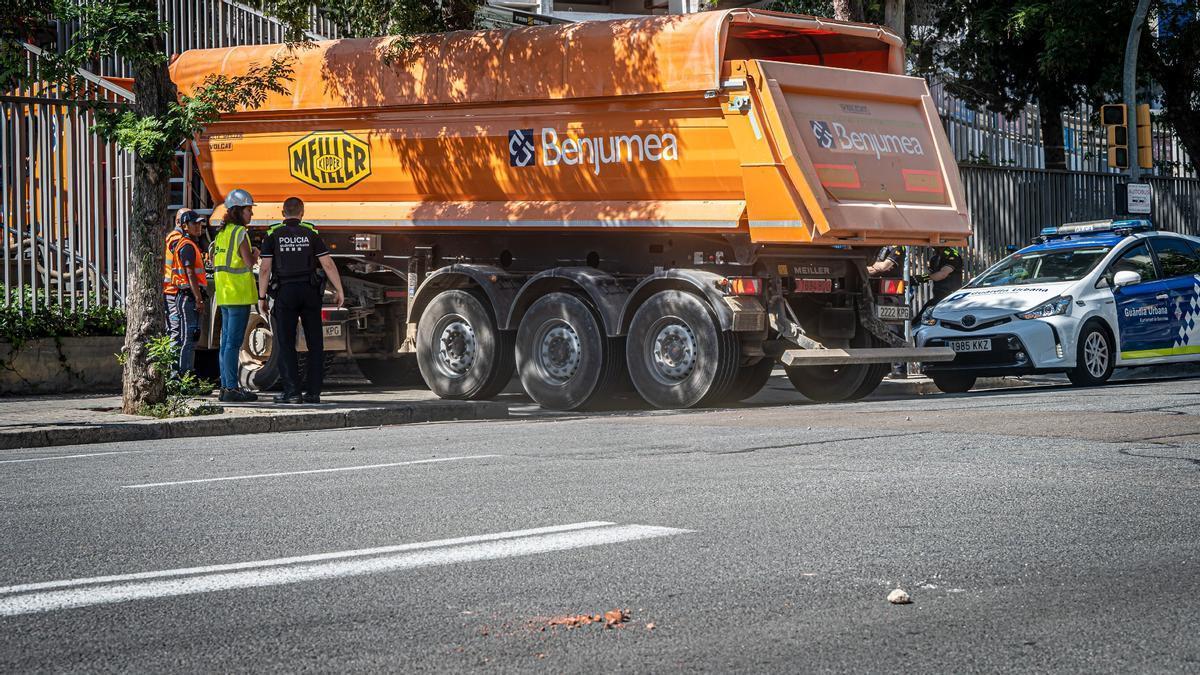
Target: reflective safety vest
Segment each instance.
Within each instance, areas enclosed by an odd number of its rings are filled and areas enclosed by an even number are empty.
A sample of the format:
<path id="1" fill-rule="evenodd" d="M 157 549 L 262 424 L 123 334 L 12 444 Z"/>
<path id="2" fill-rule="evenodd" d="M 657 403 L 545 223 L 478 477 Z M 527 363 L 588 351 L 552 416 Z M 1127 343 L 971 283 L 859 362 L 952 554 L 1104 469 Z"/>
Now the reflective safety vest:
<path id="1" fill-rule="evenodd" d="M 240 255 L 240 246 L 242 242 L 249 243 L 248 232 L 244 226 L 227 222 L 218 233 L 211 246 L 212 259 L 214 267 L 215 301 L 218 306 L 255 305 L 259 299 L 256 280 L 249 263 Z"/>
<path id="2" fill-rule="evenodd" d="M 174 284 L 174 280 L 173 273 L 176 266 L 175 250 L 181 239 L 184 239 L 184 233 L 177 229 L 173 229 L 166 237 L 165 244 L 165 252 L 162 281 L 163 291 L 166 294 L 173 295 L 177 293 L 178 289 Z"/>
<path id="3" fill-rule="evenodd" d="M 306 221 L 303 221 L 299 223 L 301 227 L 305 227 L 314 233 L 319 233 L 314 224 Z M 269 236 L 278 229 L 284 226 L 284 222 L 279 222 L 268 227 L 267 236 Z"/>
<path id="4" fill-rule="evenodd" d="M 207 287 L 207 279 L 199 246 L 192 239 L 181 236 L 173 251 L 172 284 L 177 291 L 190 288 L 190 283 L 186 274 L 187 268 L 184 267 L 179 254 L 186 246 L 194 249 L 194 261 L 191 268 L 192 273 L 198 285 L 202 287 Z"/>

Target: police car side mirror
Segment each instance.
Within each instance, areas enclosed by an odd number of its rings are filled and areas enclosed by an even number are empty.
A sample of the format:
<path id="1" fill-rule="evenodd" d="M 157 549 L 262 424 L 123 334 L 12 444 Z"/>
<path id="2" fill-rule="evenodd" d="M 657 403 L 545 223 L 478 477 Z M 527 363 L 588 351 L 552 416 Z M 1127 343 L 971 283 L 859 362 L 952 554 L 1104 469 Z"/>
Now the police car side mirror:
<path id="1" fill-rule="evenodd" d="M 1117 272 L 1113 278 L 1113 285 L 1117 288 L 1137 284 L 1141 282 L 1141 277 L 1139 273 L 1127 270 Z"/>

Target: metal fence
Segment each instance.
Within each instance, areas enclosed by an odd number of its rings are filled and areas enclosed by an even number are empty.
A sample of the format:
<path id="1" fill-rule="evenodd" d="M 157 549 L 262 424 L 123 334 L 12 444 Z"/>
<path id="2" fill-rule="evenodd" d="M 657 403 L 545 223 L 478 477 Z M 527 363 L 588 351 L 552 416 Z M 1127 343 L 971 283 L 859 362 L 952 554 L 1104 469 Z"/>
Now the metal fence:
<path id="1" fill-rule="evenodd" d="M 1115 211 L 1115 196 L 1118 184 L 1125 178 L 1114 174 L 961 166 L 960 170 L 975 233 L 968 254 L 968 269 L 975 273 L 1007 254 L 1009 247 L 1026 245 L 1044 226 L 1112 217 Z M 1152 219 L 1159 228 L 1194 235 L 1200 235 L 1200 180 L 1184 178 L 1146 178 L 1153 188 Z"/>

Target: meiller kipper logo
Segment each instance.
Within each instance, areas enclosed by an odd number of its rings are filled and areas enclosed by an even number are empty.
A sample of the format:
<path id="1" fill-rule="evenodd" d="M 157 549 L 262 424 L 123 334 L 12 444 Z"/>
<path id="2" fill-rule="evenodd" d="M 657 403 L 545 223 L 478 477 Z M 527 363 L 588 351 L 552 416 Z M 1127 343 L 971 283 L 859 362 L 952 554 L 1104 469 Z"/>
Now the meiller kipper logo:
<path id="1" fill-rule="evenodd" d="M 297 179 L 318 189 L 347 189 L 371 174 L 370 146 L 345 131 L 321 131 L 310 134 L 291 144 L 288 149 L 290 174 Z"/>
<path id="2" fill-rule="evenodd" d="M 602 165 L 617 163 L 675 161 L 679 160 L 679 143 L 675 133 L 640 133 L 589 136 L 581 134 L 561 134 L 554 128 L 542 128 L 540 132 L 540 160 L 542 165 L 550 167 L 562 164 L 570 166 L 580 165 L 590 167 L 593 174 L 600 175 Z M 533 145 L 533 129 L 525 130 L 509 130 L 508 137 L 510 166 L 522 167 L 536 164 Z"/>
<path id="3" fill-rule="evenodd" d="M 919 139 L 913 136 L 873 132 L 857 131 L 849 129 L 843 123 L 811 120 L 811 127 L 815 138 L 819 146 L 826 149 L 832 149 L 836 145 L 839 150 L 873 153 L 878 160 L 885 154 L 898 154 L 924 156 L 924 150 Z"/>

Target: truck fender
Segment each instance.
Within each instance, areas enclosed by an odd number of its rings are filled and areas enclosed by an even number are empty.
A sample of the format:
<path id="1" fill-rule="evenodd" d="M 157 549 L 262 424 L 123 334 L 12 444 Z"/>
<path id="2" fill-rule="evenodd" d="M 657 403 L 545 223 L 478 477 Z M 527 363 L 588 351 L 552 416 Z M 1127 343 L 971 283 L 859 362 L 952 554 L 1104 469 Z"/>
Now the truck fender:
<path id="1" fill-rule="evenodd" d="M 506 326 L 510 330 L 516 330 L 524 314 L 537 299 L 548 293 L 563 290 L 581 290 L 589 299 L 600 316 L 606 335 L 613 337 L 621 335 L 620 329 L 622 313 L 630 290 L 610 274 L 590 267 L 560 267 L 539 272 L 526 282 L 513 303 Z"/>
<path id="2" fill-rule="evenodd" d="M 680 290 L 697 294 L 705 298 L 714 311 L 721 331 L 733 330 L 734 324 L 734 312 L 727 302 L 725 293 L 717 283 L 725 277 L 712 272 L 689 269 L 671 269 L 658 272 L 642 280 L 630 294 L 622 311 L 619 334 L 627 333 L 634 314 L 644 301 L 655 293 L 664 290 Z"/>
<path id="3" fill-rule="evenodd" d="M 454 264 L 433 271 L 427 276 L 409 302 L 408 315 L 410 323 L 416 323 L 424 309 L 434 297 L 444 290 L 478 288 L 483 291 L 488 300 L 499 328 L 504 329 L 504 320 L 508 315 L 514 299 L 523 282 L 523 278 L 511 274 L 500 268 L 486 265 L 462 264 Z"/>

